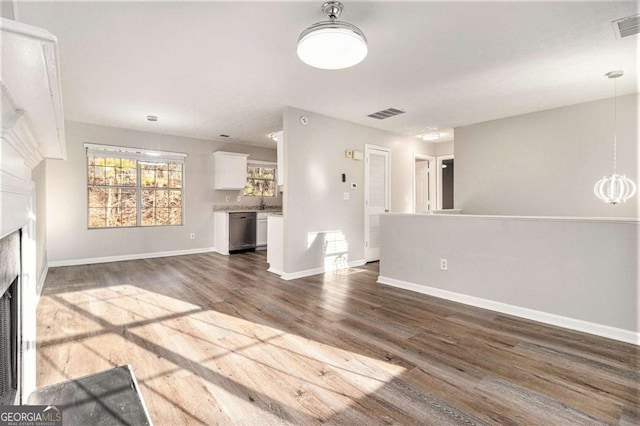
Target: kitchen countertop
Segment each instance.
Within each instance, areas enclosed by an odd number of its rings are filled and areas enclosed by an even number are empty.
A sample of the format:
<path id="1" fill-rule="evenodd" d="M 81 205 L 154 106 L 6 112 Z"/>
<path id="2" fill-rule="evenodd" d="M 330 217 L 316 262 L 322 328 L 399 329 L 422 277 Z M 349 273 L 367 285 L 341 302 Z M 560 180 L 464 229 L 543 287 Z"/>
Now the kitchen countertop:
<path id="1" fill-rule="evenodd" d="M 213 212 L 225 212 L 229 213 L 238 212 L 255 212 L 278 213 L 282 213 L 282 206 L 267 206 L 263 209 L 259 209 L 259 206 L 226 205 L 225 205 L 213 205 Z"/>

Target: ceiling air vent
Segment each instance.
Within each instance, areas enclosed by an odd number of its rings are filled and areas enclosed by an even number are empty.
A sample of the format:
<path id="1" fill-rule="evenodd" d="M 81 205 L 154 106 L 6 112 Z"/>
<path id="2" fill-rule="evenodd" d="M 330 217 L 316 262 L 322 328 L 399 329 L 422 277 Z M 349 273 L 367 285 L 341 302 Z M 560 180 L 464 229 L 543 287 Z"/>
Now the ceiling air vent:
<path id="1" fill-rule="evenodd" d="M 395 108 L 388 108 L 388 109 L 376 112 L 368 115 L 368 117 L 369 117 L 381 120 L 401 114 L 405 113 L 406 112 Z"/>
<path id="2" fill-rule="evenodd" d="M 638 14 L 613 21 L 612 24 L 616 38 L 618 39 L 638 34 L 640 31 L 640 14 Z"/>

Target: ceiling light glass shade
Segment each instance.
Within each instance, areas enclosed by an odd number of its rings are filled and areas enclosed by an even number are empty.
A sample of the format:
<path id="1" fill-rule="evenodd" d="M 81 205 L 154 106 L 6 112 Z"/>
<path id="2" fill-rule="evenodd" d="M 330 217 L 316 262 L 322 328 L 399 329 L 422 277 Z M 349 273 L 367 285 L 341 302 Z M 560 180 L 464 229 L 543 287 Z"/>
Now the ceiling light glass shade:
<path id="1" fill-rule="evenodd" d="M 303 31 L 298 39 L 297 50 L 298 57 L 305 63 L 316 68 L 334 70 L 347 68 L 358 64 L 367 56 L 368 50 L 367 41 L 362 31 L 354 25 L 344 22 L 330 20 L 317 23 Z"/>
<path id="2" fill-rule="evenodd" d="M 427 141 L 432 141 L 440 139 L 441 135 L 440 133 L 436 133 L 432 132 L 433 133 L 428 133 L 424 134 L 421 136 L 422 140 Z"/>
<path id="3" fill-rule="evenodd" d="M 625 202 L 634 195 L 636 191 L 636 187 L 635 183 L 624 175 L 612 174 L 612 175 L 604 177 L 594 185 L 594 194 L 606 203 L 615 204 L 622 202 Z"/>

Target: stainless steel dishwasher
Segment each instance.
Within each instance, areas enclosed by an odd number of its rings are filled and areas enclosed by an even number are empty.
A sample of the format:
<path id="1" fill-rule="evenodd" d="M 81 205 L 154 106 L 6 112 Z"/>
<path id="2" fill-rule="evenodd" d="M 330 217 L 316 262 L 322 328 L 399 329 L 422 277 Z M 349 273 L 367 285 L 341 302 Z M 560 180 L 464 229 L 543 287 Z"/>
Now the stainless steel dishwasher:
<path id="1" fill-rule="evenodd" d="M 229 252 L 236 252 L 256 249 L 256 224 L 257 216 L 256 212 L 240 212 L 238 213 L 229 213 Z"/>

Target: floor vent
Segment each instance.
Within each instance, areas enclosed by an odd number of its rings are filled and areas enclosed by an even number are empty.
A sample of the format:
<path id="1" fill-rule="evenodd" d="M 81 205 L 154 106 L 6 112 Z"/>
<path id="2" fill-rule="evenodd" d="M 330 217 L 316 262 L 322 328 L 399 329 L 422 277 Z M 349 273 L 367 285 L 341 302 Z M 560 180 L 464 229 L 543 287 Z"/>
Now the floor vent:
<path id="1" fill-rule="evenodd" d="M 617 39 L 635 35 L 640 32 L 640 14 L 638 14 L 613 21 L 612 23 L 615 35 Z"/>
<path id="2" fill-rule="evenodd" d="M 369 117 L 381 120 L 405 113 L 406 112 L 395 108 L 390 108 L 370 114 L 367 116 Z"/>

